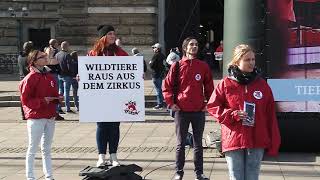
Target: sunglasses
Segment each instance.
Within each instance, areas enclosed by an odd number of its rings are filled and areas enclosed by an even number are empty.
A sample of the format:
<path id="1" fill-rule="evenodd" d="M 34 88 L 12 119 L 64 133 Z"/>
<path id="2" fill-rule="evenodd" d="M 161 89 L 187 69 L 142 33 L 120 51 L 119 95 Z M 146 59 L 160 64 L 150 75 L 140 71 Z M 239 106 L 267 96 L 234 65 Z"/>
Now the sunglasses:
<path id="1" fill-rule="evenodd" d="M 35 61 L 36 61 L 42 58 L 44 58 L 48 55 L 43 55 L 39 57 L 37 57 L 40 51 L 38 51 L 36 52 L 31 64 L 33 65 Z"/>
<path id="2" fill-rule="evenodd" d="M 48 55 L 44 55 L 42 56 L 41 56 L 37 58 L 35 58 L 35 61 L 39 59 L 46 58 L 47 56 Z"/>

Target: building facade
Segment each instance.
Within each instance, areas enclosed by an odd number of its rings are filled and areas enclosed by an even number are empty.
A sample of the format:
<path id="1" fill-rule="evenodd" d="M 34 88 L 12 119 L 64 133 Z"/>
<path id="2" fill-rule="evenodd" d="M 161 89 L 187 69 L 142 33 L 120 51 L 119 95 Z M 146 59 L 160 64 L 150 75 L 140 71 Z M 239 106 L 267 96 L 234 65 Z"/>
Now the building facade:
<path id="1" fill-rule="evenodd" d="M 3 74 L 6 70 L 10 71 L 11 68 L 15 69 L 17 53 L 22 50 L 22 45 L 25 41 L 32 40 L 37 48 L 43 48 L 48 45 L 48 40 L 55 37 L 59 42 L 68 41 L 71 45 L 71 50 L 77 50 L 80 55 L 85 55 L 97 39 L 97 32 L 96 27 L 101 24 L 109 24 L 114 26 L 118 36 L 122 39 L 123 47 L 129 54 L 132 47 L 137 47 L 149 58 L 152 53 L 150 46 L 156 42 L 163 41 L 163 35 L 161 28 L 164 1 L 150 0 L 2 0 L 0 4 L 0 67 Z"/>

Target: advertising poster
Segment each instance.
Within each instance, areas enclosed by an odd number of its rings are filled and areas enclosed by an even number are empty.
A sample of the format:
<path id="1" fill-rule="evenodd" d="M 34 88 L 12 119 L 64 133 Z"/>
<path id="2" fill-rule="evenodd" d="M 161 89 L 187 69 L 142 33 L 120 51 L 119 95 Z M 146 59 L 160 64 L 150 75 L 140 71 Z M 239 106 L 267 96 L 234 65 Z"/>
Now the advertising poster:
<path id="1" fill-rule="evenodd" d="M 268 0 L 268 11 L 270 12 L 269 23 L 270 31 L 267 37 L 267 41 L 271 47 L 269 51 L 270 56 L 271 78 L 268 82 L 272 89 L 274 94 L 275 99 L 277 102 L 277 112 L 319 112 L 320 108 L 320 0 L 285 0 L 281 1 L 275 0 Z"/>
<path id="2" fill-rule="evenodd" d="M 80 80 L 79 83 L 79 92 L 80 112 L 79 116 L 80 122 L 112 122 L 135 121 L 144 121 L 145 117 L 144 81 L 143 76 L 143 56 L 80 56 L 78 64 Z"/>

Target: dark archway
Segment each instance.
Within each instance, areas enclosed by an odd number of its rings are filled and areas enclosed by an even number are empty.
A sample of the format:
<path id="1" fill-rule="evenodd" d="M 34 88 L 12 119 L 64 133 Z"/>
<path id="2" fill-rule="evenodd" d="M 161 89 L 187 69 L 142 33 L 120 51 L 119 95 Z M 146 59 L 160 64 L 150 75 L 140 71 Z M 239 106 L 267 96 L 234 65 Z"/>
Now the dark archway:
<path id="1" fill-rule="evenodd" d="M 194 36 L 199 37 L 200 13 L 200 0 L 192 0 L 188 1 L 182 0 L 167 0 L 165 6 L 166 6 L 165 29 L 164 35 L 166 46 L 166 52 L 173 47 L 181 47 L 182 42 L 186 37 L 190 36 Z"/>
<path id="2" fill-rule="evenodd" d="M 165 33 L 164 33 L 167 50 L 171 48 L 177 46 L 181 46 L 183 39 L 189 36 L 195 36 L 200 39 L 200 44 L 201 46 L 208 41 L 212 43 L 213 47 L 217 47 L 219 43 L 223 38 L 223 22 L 224 4 L 224 0 L 209 1 L 207 0 L 192 0 L 188 1 L 180 0 L 167 0 L 166 4 Z M 210 36 L 210 30 L 213 31 L 214 37 Z"/>
<path id="3" fill-rule="evenodd" d="M 223 32 L 224 12 L 224 0 L 214 0 L 216 1 L 201 0 L 200 3 L 200 33 L 202 44 L 208 42 L 215 48 L 220 45 L 219 44 L 222 39 L 223 41 Z"/>
<path id="4" fill-rule="evenodd" d="M 33 41 L 35 49 L 43 50 L 44 48 L 44 47 L 48 46 L 48 43 L 50 39 L 50 29 L 48 28 L 44 29 L 29 29 L 29 40 Z"/>

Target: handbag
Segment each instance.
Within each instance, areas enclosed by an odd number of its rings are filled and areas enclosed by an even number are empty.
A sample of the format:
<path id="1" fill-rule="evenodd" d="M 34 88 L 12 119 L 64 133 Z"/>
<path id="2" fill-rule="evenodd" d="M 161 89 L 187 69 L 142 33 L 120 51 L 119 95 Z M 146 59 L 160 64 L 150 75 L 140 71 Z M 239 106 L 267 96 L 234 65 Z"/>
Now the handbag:
<path id="1" fill-rule="evenodd" d="M 177 102 L 178 87 L 179 81 L 178 83 L 179 75 L 179 61 L 177 61 L 176 64 L 174 73 L 174 77 L 173 92 L 173 101 L 175 105 Z M 169 113 L 172 118 L 176 117 L 175 116 L 175 111 L 171 109 L 169 109 Z"/>

